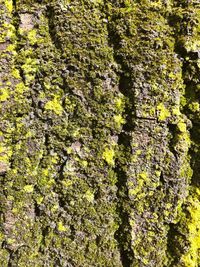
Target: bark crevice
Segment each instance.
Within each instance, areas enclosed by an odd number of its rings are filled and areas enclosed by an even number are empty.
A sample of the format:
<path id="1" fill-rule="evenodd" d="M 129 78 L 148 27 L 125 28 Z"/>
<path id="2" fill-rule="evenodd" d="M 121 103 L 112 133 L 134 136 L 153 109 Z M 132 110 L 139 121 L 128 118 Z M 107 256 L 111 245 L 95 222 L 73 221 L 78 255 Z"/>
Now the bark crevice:
<path id="1" fill-rule="evenodd" d="M 118 135 L 118 139 L 119 157 L 115 161 L 115 166 L 114 171 L 117 176 L 117 196 L 118 200 L 117 205 L 117 212 L 119 219 L 119 227 L 115 234 L 115 239 L 117 240 L 120 252 L 122 265 L 125 267 L 129 267 L 133 265 L 134 254 L 132 248 L 131 226 L 130 223 L 130 211 L 131 213 L 130 203 L 129 192 L 127 184 L 128 180 L 127 169 L 127 160 L 131 154 L 131 134 L 134 129 L 134 120 L 135 116 L 134 111 L 135 111 L 134 104 L 134 96 L 133 85 L 131 75 L 131 71 L 123 62 L 124 60 L 118 54 L 120 38 L 112 28 L 111 24 L 115 23 L 115 18 L 113 17 L 109 22 L 107 27 L 108 33 L 108 40 L 109 46 L 113 48 L 113 57 L 119 68 L 119 73 L 117 73 L 119 80 L 119 90 L 124 97 L 125 101 L 125 105 L 124 110 L 122 116 L 126 121 L 123 125 L 121 131 Z"/>

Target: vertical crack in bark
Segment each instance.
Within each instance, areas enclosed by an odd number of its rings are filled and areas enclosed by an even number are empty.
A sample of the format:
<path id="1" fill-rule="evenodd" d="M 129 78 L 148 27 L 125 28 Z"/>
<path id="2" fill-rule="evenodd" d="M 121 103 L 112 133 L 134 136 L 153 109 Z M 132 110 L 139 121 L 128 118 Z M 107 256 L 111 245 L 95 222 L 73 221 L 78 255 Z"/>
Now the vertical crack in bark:
<path id="1" fill-rule="evenodd" d="M 46 10 L 46 17 L 48 21 L 49 34 L 52 42 L 57 49 L 61 52 L 62 52 L 62 49 L 61 44 L 58 38 L 56 30 L 56 25 L 54 23 L 55 12 L 54 10 L 55 6 L 54 8 L 51 4 L 48 4 Z"/>
<path id="2" fill-rule="evenodd" d="M 177 227 L 178 223 L 171 223 L 170 225 L 169 223 L 169 228 L 167 236 L 167 251 L 169 256 L 170 254 L 171 260 L 170 265 L 166 266 L 169 267 L 176 266 L 179 262 L 180 253 L 182 253 L 185 251 L 181 248 L 180 243 L 180 239 L 183 243 L 184 241 L 184 235 L 180 233 Z"/>
<path id="3" fill-rule="evenodd" d="M 115 238 L 118 243 L 118 247 L 119 247 L 122 265 L 125 267 L 131 267 L 134 258 L 134 254 L 132 248 L 132 241 L 130 219 L 130 202 L 128 189 L 127 184 L 128 180 L 127 169 L 127 162 L 130 157 L 131 153 L 131 132 L 134 128 L 133 122 L 134 110 L 134 98 L 133 87 L 131 77 L 131 73 L 127 66 L 123 62 L 123 58 L 119 57 L 117 54 L 119 43 L 119 38 L 113 30 L 108 23 L 108 41 L 110 45 L 113 49 L 113 54 L 115 61 L 118 65 L 120 69 L 120 73 L 116 74 L 119 76 L 119 90 L 125 98 L 125 106 L 122 116 L 126 119 L 126 123 L 123 126 L 118 136 L 118 142 L 119 152 L 120 156 L 116 160 L 116 164 L 114 170 L 117 176 L 118 180 L 116 184 L 117 188 L 117 196 L 118 200 L 117 207 L 117 212 L 119 220 L 119 227 L 115 234 Z M 114 21 L 110 21 L 111 24 Z"/>
<path id="4" fill-rule="evenodd" d="M 171 137 L 169 141 L 169 149 L 171 152 L 176 158 L 178 161 L 178 154 L 176 150 L 175 151 L 175 147 L 177 140 L 176 141 L 177 137 L 177 133 L 176 126 L 175 124 L 168 124 L 168 128 L 170 133 L 171 133 Z"/>
<path id="5" fill-rule="evenodd" d="M 118 189 L 117 193 L 118 201 L 117 211 L 120 218 L 120 222 L 118 231 L 116 233 L 115 237 L 118 242 L 120 248 L 121 258 L 123 266 L 130 267 L 133 259 L 132 243 L 131 240 L 131 228 L 129 220 L 130 218 L 130 205 L 129 201 L 130 201 L 129 197 L 127 184 L 128 178 L 126 171 L 127 166 L 127 161 L 123 162 L 122 160 L 118 159 L 116 166 L 115 171 L 117 175 L 118 179 L 117 185 Z M 123 125 L 121 133 L 119 135 L 118 143 L 120 151 L 122 155 L 125 159 L 128 159 L 131 153 L 130 148 L 131 150 L 131 131 L 133 127 L 132 119 L 132 115 L 133 105 L 132 107 L 133 96 L 129 94 L 132 88 L 130 78 L 125 76 L 126 70 L 122 68 L 122 73 L 120 78 L 119 87 L 120 91 L 126 98 L 126 106 L 124 112 L 124 116 L 126 116 L 126 123 Z M 118 58 L 118 64 L 122 64 Z"/>
<path id="6" fill-rule="evenodd" d="M 17 6 L 17 0 L 12 0 L 12 4 L 15 10 L 16 10 Z"/>

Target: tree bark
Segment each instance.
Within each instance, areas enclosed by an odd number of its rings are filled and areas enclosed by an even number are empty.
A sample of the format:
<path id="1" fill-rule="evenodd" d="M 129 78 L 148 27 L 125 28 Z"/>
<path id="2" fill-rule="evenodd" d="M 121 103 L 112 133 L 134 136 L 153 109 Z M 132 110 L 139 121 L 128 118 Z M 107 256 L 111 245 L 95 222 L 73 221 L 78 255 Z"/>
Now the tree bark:
<path id="1" fill-rule="evenodd" d="M 79 267 L 99 266 L 106 267 L 167 267 L 171 266 L 184 267 L 200 267 L 200 125 L 200 0 L 97 0 L 0 0 L 0 143 L 0 210 L 1 214 L 0 241 L 0 266 L 17 267 L 31 266 L 36 267 Z"/>

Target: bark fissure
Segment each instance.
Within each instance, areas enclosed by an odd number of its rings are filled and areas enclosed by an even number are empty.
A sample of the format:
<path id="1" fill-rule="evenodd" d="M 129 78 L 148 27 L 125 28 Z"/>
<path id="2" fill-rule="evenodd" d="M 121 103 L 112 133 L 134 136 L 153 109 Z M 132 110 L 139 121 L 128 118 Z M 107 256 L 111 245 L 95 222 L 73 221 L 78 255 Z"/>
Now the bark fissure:
<path id="1" fill-rule="evenodd" d="M 126 172 L 127 170 L 127 162 L 128 161 L 124 160 L 129 158 L 131 154 L 131 134 L 134 129 L 134 99 L 133 86 L 131 78 L 131 71 L 123 63 L 123 59 L 118 54 L 119 45 L 120 39 L 113 30 L 109 24 L 115 23 L 114 19 L 109 21 L 107 28 L 108 30 L 108 40 L 109 44 L 113 49 L 113 54 L 115 61 L 119 67 L 119 73 L 116 74 L 119 76 L 119 90 L 125 98 L 125 105 L 124 110 L 122 116 L 126 121 L 123 125 L 121 131 L 118 135 L 118 145 L 120 157 L 115 161 L 116 166 L 115 166 L 114 170 L 117 176 L 117 181 L 116 185 L 118 189 L 117 192 L 118 203 L 117 206 L 117 213 L 119 217 L 119 227 L 115 234 L 115 239 L 117 240 L 121 256 L 121 260 L 124 267 L 128 267 L 132 266 L 134 255 L 132 248 L 132 243 L 130 219 L 130 211 L 131 213 L 128 185 L 127 187 L 128 177 Z"/>

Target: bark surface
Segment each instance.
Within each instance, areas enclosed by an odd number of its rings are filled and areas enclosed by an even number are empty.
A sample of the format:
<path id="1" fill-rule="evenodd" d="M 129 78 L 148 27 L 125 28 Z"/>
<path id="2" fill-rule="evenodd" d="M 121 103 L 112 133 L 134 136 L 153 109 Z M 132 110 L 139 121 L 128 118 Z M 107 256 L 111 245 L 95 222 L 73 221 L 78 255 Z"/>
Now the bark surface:
<path id="1" fill-rule="evenodd" d="M 94 267 L 200 267 L 200 47 L 200 0 L 51 0 L 0 0 L 0 196 L 0 266 L 17 267 Z"/>

